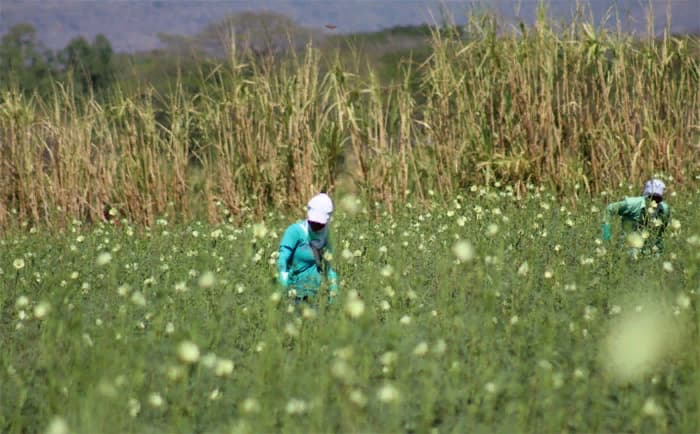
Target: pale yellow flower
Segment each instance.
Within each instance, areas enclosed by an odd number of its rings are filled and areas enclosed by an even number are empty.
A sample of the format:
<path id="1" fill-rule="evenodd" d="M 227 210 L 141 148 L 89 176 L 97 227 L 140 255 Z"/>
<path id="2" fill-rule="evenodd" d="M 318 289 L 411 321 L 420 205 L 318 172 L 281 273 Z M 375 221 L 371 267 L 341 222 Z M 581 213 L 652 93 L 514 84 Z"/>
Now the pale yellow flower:
<path id="1" fill-rule="evenodd" d="M 163 398 L 162 397 L 159 393 L 155 392 L 149 395 L 148 400 L 149 404 L 153 407 L 155 408 L 159 408 L 163 406 L 164 402 Z"/>
<path id="2" fill-rule="evenodd" d="M 227 359 L 218 359 L 214 368 L 214 374 L 220 377 L 227 377 L 233 373 L 233 360 Z"/>
<path id="3" fill-rule="evenodd" d="M 64 418 L 58 416 L 54 416 L 51 420 L 49 424 L 46 429 L 45 434 L 69 434 L 70 432 L 68 425 Z"/>
<path id="4" fill-rule="evenodd" d="M 130 398 L 128 402 L 129 413 L 132 418 L 134 418 L 138 416 L 141 410 L 141 405 L 139 401 L 134 398 Z"/>
<path id="5" fill-rule="evenodd" d="M 19 297 L 18 297 L 15 304 L 16 307 L 21 309 L 27 307 L 29 304 L 29 298 L 23 295 Z"/>
<path id="6" fill-rule="evenodd" d="M 521 276 L 527 276 L 527 275 L 529 271 L 529 266 L 527 261 L 524 261 L 520 266 L 517 271 L 517 274 Z"/>
<path id="7" fill-rule="evenodd" d="M 278 292 L 273 292 L 270 296 L 270 301 L 274 304 L 276 304 L 280 301 L 282 297 L 280 293 Z"/>
<path id="8" fill-rule="evenodd" d="M 200 356 L 200 351 L 198 346 L 194 342 L 188 341 L 184 341 L 179 344 L 177 352 L 178 356 L 182 362 L 189 364 L 194 364 L 199 360 Z"/>
<path id="9" fill-rule="evenodd" d="M 112 259 L 112 255 L 108 252 L 102 252 L 97 256 L 96 260 L 96 264 L 99 266 L 103 266 L 109 263 Z"/>
<path id="10" fill-rule="evenodd" d="M 218 387 L 213 390 L 212 391 L 209 396 L 209 399 L 213 401 L 218 400 L 221 396 L 221 392 L 219 388 Z"/>
<path id="11" fill-rule="evenodd" d="M 117 289 L 117 294 L 122 297 L 123 297 L 127 296 L 130 290 L 130 289 L 129 285 L 125 284 L 121 284 Z"/>
<path id="12" fill-rule="evenodd" d="M 377 392 L 377 397 L 381 402 L 388 403 L 392 403 L 398 401 L 400 397 L 400 393 L 396 387 L 389 383 L 388 383 L 381 386 Z"/>
<path id="13" fill-rule="evenodd" d="M 242 411 L 249 414 L 254 413 L 258 413 L 260 410 L 260 405 L 257 399 L 248 397 L 250 398 L 247 398 L 242 402 L 241 407 Z"/>
<path id="14" fill-rule="evenodd" d="M 45 318 L 51 309 L 51 305 L 47 302 L 45 301 L 41 301 L 34 309 L 34 314 L 35 318 L 40 319 L 41 319 Z"/>
<path id="15" fill-rule="evenodd" d="M 300 399 L 292 398 L 288 402 L 285 408 L 286 412 L 291 415 L 298 415 L 306 413 L 308 409 L 308 405 L 305 401 Z"/>
<path id="16" fill-rule="evenodd" d="M 642 413 L 647 416 L 653 417 L 657 417 L 663 415 L 663 408 L 656 403 L 654 399 L 650 397 L 645 402 L 642 409 Z"/>
<path id="17" fill-rule="evenodd" d="M 398 358 L 397 354 L 392 351 L 391 351 L 384 353 L 380 358 L 380 363 L 385 366 L 390 366 L 396 362 Z"/>
<path id="18" fill-rule="evenodd" d="M 285 333 L 291 337 L 295 338 L 299 336 L 299 331 L 295 324 L 290 322 L 286 324 L 284 329 Z"/>
<path id="19" fill-rule="evenodd" d="M 389 277 L 393 275 L 394 273 L 394 267 L 389 264 L 387 264 L 387 265 L 383 267 L 381 271 L 381 275 L 385 277 Z"/>
<path id="20" fill-rule="evenodd" d="M 331 366 L 331 374 L 336 378 L 342 381 L 347 383 L 351 382 L 354 377 L 354 373 L 352 369 L 349 364 L 345 361 L 341 359 L 335 359 Z"/>
<path id="21" fill-rule="evenodd" d="M 444 339 L 438 339 L 435 344 L 433 348 L 433 352 L 436 354 L 440 355 L 444 353 L 447 349 L 447 345 Z"/>
<path id="22" fill-rule="evenodd" d="M 216 282 L 215 274 L 210 271 L 206 271 L 199 277 L 198 282 L 198 286 L 203 289 L 207 289 L 213 287 Z"/>
<path id="23" fill-rule="evenodd" d="M 253 225 L 253 236 L 258 239 L 262 239 L 263 238 L 267 235 L 268 231 L 264 223 L 257 223 Z"/>
<path id="24" fill-rule="evenodd" d="M 217 358 L 216 354 L 210 352 L 201 357 L 200 362 L 201 365 L 208 369 L 213 369 L 216 364 L 217 360 Z"/>
<path id="25" fill-rule="evenodd" d="M 131 302 L 138 306 L 142 307 L 146 305 L 146 300 L 142 293 L 138 291 L 136 291 L 132 294 L 131 298 Z"/>
<path id="26" fill-rule="evenodd" d="M 315 318 L 317 315 L 317 311 L 314 309 L 310 307 L 306 306 L 304 306 L 302 310 L 302 317 L 307 320 Z"/>
<path id="27" fill-rule="evenodd" d="M 175 382 L 180 380 L 184 377 L 185 373 L 185 371 L 182 366 L 172 365 L 166 369 L 166 375 L 170 380 Z"/>
<path id="28" fill-rule="evenodd" d="M 486 233 L 489 236 L 494 236 L 497 234 L 499 230 L 498 225 L 492 223 L 487 226 Z"/>
<path id="29" fill-rule="evenodd" d="M 365 309 L 365 305 L 362 299 L 360 299 L 359 294 L 355 291 L 350 291 L 346 302 L 345 309 L 348 314 L 351 318 L 358 318 L 363 315 Z"/>
<path id="30" fill-rule="evenodd" d="M 416 356 L 421 357 L 427 354 L 428 350 L 428 346 L 427 342 L 423 341 L 424 342 L 421 342 L 414 348 L 413 353 Z"/>
<path id="31" fill-rule="evenodd" d="M 459 240 L 453 245 L 452 250 L 453 253 L 458 260 L 462 262 L 468 262 L 474 259 L 475 255 L 474 249 L 470 242 L 463 240 Z"/>
<path id="32" fill-rule="evenodd" d="M 626 239 L 628 246 L 638 249 L 642 248 L 644 245 L 644 239 L 641 234 L 637 232 L 633 232 L 628 235 Z"/>
<path id="33" fill-rule="evenodd" d="M 615 323 L 608 336 L 603 342 L 602 354 L 606 369 L 619 380 L 624 382 L 637 380 L 653 370 L 664 357 L 668 356 L 679 347 L 682 340 L 683 330 L 666 315 L 653 309 L 649 310 L 636 309 L 623 316 Z"/>
<path id="34" fill-rule="evenodd" d="M 683 309 L 688 309 L 691 304 L 691 300 L 686 294 L 680 293 L 676 299 L 676 301 L 679 307 Z"/>
<path id="35" fill-rule="evenodd" d="M 357 389 L 353 389 L 350 393 L 349 395 L 349 399 L 352 403 L 361 408 L 365 407 L 367 403 L 367 399 L 363 392 L 361 390 Z"/>

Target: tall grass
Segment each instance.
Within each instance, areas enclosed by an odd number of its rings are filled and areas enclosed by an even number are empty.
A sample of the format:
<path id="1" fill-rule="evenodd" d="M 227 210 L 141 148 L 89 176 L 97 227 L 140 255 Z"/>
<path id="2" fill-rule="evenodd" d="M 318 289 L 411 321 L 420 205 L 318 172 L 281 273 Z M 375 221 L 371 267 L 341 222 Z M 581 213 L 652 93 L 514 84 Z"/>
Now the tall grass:
<path id="1" fill-rule="evenodd" d="M 420 199 L 429 194 L 449 196 L 471 184 L 502 180 L 522 191 L 529 181 L 551 185 L 561 194 L 591 193 L 663 172 L 682 180 L 698 172 L 697 156 L 700 151 L 700 55 L 697 38 L 670 36 L 640 39 L 578 21 L 560 29 L 542 17 L 531 27 L 505 32 L 496 20 L 485 16 L 460 29 L 434 30 L 429 59 L 421 65 L 407 64 L 396 83 L 385 85 L 359 59 L 351 66 L 308 45 L 304 52 L 285 59 L 258 59 L 237 51 L 205 80 L 204 91 L 191 95 L 177 84 L 168 95 L 158 95 L 148 87 L 133 95 L 116 89 L 106 103 L 77 96 L 57 83 L 51 99 L 27 98 L 7 90 L 0 101 L 0 226 L 16 221 L 64 224 L 72 219 L 105 220 L 114 214 L 149 224 L 159 215 L 205 216 L 214 221 L 263 212 L 267 206 L 298 206 L 314 191 L 334 189 L 341 180 L 373 202 L 391 207 L 411 194 Z"/>

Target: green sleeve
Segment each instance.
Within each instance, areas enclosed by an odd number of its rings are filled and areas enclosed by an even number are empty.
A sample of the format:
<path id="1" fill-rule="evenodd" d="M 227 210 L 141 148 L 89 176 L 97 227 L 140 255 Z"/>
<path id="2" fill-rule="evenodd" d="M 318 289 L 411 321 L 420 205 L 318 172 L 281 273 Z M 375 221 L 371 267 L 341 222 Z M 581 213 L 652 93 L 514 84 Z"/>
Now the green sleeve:
<path id="1" fill-rule="evenodd" d="M 279 273 L 289 271 L 289 266 L 290 268 L 293 253 L 297 246 L 299 239 L 297 232 L 295 229 L 295 225 L 291 225 L 285 232 L 280 243 L 279 254 L 277 265 Z"/>
<path id="2" fill-rule="evenodd" d="M 607 207 L 604 220 L 605 223 L 610 223 L 611 217 L 614 215 L 618 215 L 623 212 L 626 208 L 626 203 L 624 200 L 618 202 L 610 203 Z"/>

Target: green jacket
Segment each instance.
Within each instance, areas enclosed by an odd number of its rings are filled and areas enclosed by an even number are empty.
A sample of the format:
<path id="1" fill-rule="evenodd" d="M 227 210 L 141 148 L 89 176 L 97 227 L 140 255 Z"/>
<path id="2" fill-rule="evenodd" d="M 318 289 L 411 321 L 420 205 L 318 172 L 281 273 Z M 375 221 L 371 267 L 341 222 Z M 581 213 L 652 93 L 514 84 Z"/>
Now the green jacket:
<path id="1" fill-rule="evenodd" d="M 288 273 L 288 284 L 290 288 L 296 290 L 296 297 L 315 296 L 321 286 L 324 273 L 329 282 L 332 297 L 337 293 L 337 274 L 323 255 L 327 252 L 333 253 L 328 234 L 328 226 L 317 233 L 311 231 L 306 220 L 301 220 L 289 226 L 282 237 L 277 264 L 279 274 Z M 317 256 L 312 247 L 312 242 L 321 253 Z"/>
<path id="2" fill-rule="evenodd" d="M 621 201 L 612 203 L 607 206 L 605 217 L 605 223 L 610 223 L 611 217 L 618 214 L 621 218 L 622 228 L 624 233 L 628 233 L 634 231 L 647 231 L 649 234 L 644 247 L 649 249 L 654 245 L 661 250 L 662 246 L 662 235 L 670 220 L 670 206 L 664 201 L 660 202 L 652 212 L 648 211 L 653 204 L 653 201 L 643 196 L 636 197 L 627 197 Z"/>

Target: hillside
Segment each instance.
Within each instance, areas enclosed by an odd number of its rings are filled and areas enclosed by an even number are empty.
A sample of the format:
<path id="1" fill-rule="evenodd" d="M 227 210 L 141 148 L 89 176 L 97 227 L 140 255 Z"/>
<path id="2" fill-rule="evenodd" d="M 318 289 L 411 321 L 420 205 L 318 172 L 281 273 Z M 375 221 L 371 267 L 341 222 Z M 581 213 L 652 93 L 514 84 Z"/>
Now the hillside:
<path id="1" fill-rule="evenodd" d="M 38 29 L 40 38 L 48 48 L 55 49 L 65 46 L 77 34 L 92 38 L 99 33 L 104 34 L 112 43 L 116 51 L 140 51 L 163 47 L 158 34 L 163 33 L 186 35 L 194 35 L 211 23 L 220 20 L 224 15 L 251 10 L 268 10 L 287 15 L 300 26 L 322 29 L 329 33 L 345 33 L 366 32 L 399 25 L 410 25 L 434 21 L 430 14 L 438 18 L 442 7 L 447 7 L 458 21 L 463 21 L 468 10 L 484 10 L 483 3 L 494 5 L 493 9 L 506 18 L 519 17 L 527 22 L 532 22 L 538 2 L 534 0 L 489 2 L 444 0 L 385 0 L 379 1 L 357 0 L 331 1 L 310 0 L 206 1 L 178 0 L 45 0 L 3 0 L 0 4 L 0 35 L 14 25 L 26 21 Z M 596 19 L 603 17 L 612 4 L 616 5 L 620 19 L 625 22 L 624 29 L 636 31 L 645 31 L 645 11 L 638 0 L 591 0 L 590 10 Z M 672 30 L 677 33 L 700 32 L 700 3 L 696 0 L 671 0 Z M 566 0 L 550 0 L 550 13 L 554 18 L 567 18 L 571 16 L 574 2 Z M 653 0 L 656 30 L 663 28 L 668 0 Z M 325 29 L 327 23 L 336 27 L 332 30 Z"/>

